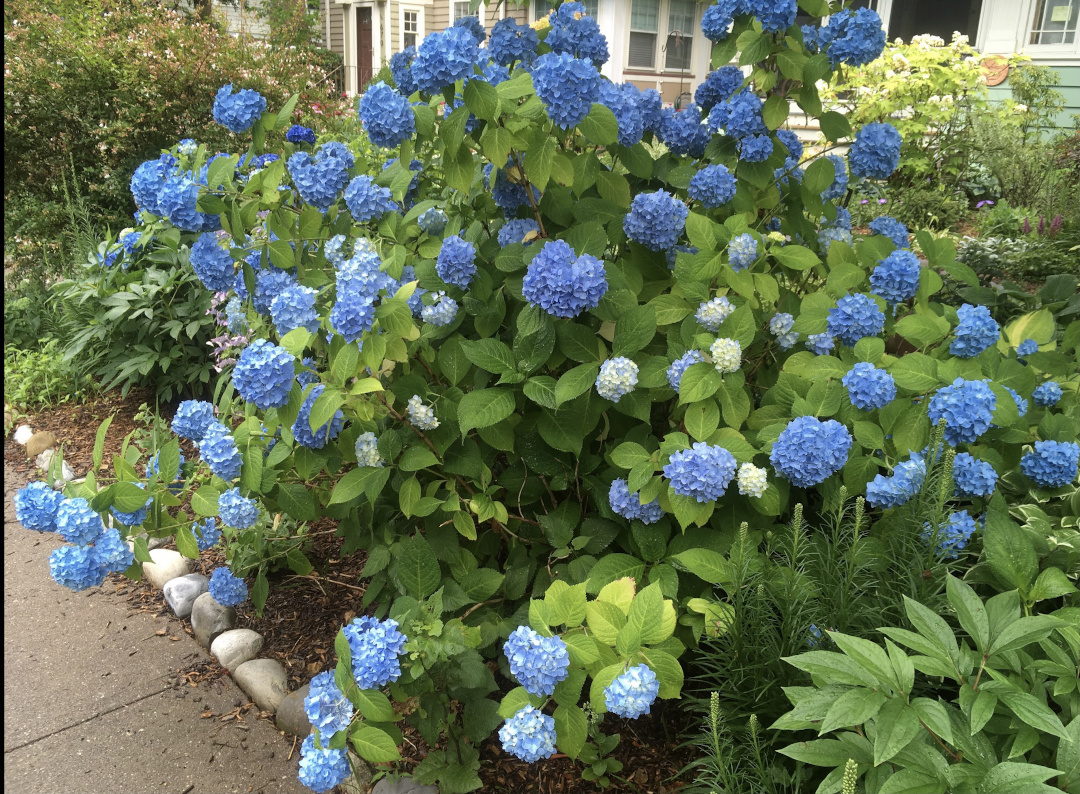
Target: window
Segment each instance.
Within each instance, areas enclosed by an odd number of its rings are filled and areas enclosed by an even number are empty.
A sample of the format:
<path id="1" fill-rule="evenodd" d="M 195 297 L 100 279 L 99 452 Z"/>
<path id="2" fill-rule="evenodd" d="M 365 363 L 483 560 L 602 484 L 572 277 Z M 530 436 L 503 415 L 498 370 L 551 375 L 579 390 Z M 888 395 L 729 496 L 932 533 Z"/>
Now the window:
<path id="1" fill-rule="evenodd" d="M 420 14 L 419 10 L 408 10 L 402 9 L 401 30 L 402 31 L 401 42 L 402 49 L 409 47 L 414 47 L 418 44 L 420 26 L 419 22 Z"/>
<path id="2" fill-rule="evenodd" d="M 549 0 L 534 0 L 532 6 L 532 20 L 535 21 L 541 18 L 549 15 L 554 5 L 558 4 L 559 0 L 555 0 L 554 3 Z M 599 0 L 578 0 L 583 1 L 587 14 L 595 19 L 598 14 L 599 4 Z"/>
<path id="3" fill-rule="evenodd" d="M 452 0 L 451 5 L 451 21 L 456 22 L 462 18 L 468 16 L 477 16 L 480 20 L 485 20 L 485 4 L 481 2 L 475 13 L 470 13 L 470 4 L 469 0 Z"/>
<path id="4" fill-rule="evenodd" d="M 658 68 L 658 60 L 664 70 L 690 70 L 692 62 L 693 41 L 697 28 L 697 3 L 693 0 L 632 0 L 630 19 L 627 67 L 653 70 Z"/>
<path id="5" fill-rule="evenodd" d="M 1074 44 L 1076 40 L 1078 16 L 1080 12 L 1080 0 L 1038 0 L 1035 4 L 1035 12 L 1028 44 L 1036 45 L 1051 45 Z"/>

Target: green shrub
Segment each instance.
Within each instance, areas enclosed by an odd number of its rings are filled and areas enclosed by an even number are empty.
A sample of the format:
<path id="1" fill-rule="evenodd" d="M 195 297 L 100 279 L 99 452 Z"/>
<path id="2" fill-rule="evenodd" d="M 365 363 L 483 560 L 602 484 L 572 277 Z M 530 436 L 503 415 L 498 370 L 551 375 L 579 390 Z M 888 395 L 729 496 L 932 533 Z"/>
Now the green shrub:
<path id="1" fill-rule="evenodd" d="M 98 387 L 90 377 L 80 373 L 73 364 L 65 360 L 57 340 L 50 340 L 38 349 L 21 349 L 10 344 L 5 344 L 4 376 L 4 398 L 6 403 L 22 409 L 33 409 L 80 401 L 97 394 Z"/>

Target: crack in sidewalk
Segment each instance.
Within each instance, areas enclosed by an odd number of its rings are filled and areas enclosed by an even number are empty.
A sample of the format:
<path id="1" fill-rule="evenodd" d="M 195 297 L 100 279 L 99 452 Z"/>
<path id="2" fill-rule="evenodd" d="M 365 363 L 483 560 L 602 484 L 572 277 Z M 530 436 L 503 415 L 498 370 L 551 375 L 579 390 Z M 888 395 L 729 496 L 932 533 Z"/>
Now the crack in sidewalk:
<path id="1" fill-rule="evenodd" d="M 146 694 L 126 703 L 122 703 L 66 726 L 59 728 L 39 737 L 32 739 L 10 748 L 5 748 L 4 755 L 23 749 L 43 740 L 57 735 L 61 733 L 117 711 L 152 697 L 155 697 L 171 690 L 173 686 L 169 685 L 158 691 Z"/>

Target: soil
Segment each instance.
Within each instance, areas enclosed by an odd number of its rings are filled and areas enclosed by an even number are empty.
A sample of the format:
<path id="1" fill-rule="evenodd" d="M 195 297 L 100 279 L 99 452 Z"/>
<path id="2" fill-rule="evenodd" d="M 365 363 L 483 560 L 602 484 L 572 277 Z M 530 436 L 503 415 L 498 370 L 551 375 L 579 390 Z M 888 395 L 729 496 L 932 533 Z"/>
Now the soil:
<path id="1" fill-rule="evenodd" d="M 269 595 L 261 618 L 249 603 L 238 608 L 238 627 L 251 628 L 265 637 L 261 656 L 279 660 L 288 672 L 290 692 L 335 664 L 334 638 L 342 625 L 363 612 L 361 605 L 364 584 L 359 575 L 366 560 L 363 552 L 342 556 L 343 539 L 332 534 L 337 522 L 323 518 L 311 526 L 312 548 L 306 551 L 316 570 L 304 578 L 285 572 L 271 577 Z M 673 778 L 695 757 L 692 750 L 680 746 L 680 732 L 687 728 L 685 713 L 677 702 L 657 701 L 652 714 L 631 721 L 608 716 L 604 724 L 605 734 L 620 734 L 621 740 L 613 755 L 624 767 L 605 790 L 580 779 L 581 764 L 560 753 L 541 763 L 527 764 L 503 752 L 496 736 L 481 746 L 481 791 L 499 794 L 581 794 L 604 791 L 614 794 L 673 794 L 686 784 Z M 23 420 L 37 431 L 50 430 L 62 441 L 65 458 L 80 477 L 90 468 L 98 424 L 110 415 L 114 417 L 106 435 L 101 475 L 110 476 L 113 456 L 119 454 L 125 438 L 141 426 L 134 420 L 142 403 L 153 404 L 152 393 L 134 389 L 122 400 L 118 392 L 105 394 L 84 405 L 67 405 L 35 411 Z M 102 587 L 129 597 L 135 609 L 161 615 L 171 614 L 160 594 L 145 582 L 136 582 L 113 573 Z M 193 686 L 207 685 L 229 673 L 211 659 L 177 672 Z M 399 772 L 407 772 L 420 762 L 429 748 L 413 730 L 406 728 Z M 193 570 L 208 576 L 214 568 L 227 564 L 223 552 L 218 547 L 202 553 Z M 4 452 L 23 471 L 39 477 L 33 461 L 27 460 L 22 449 L 7 437 Z M 187 460 L 198 456 L 190 442 L 180 444 Z M 191 634 L 190 623 L 183 621 L 184 630 Z M 239 715 L 211 715 L 237 719 Z M 259 716 L 272 719 L 265 711 Z"/>

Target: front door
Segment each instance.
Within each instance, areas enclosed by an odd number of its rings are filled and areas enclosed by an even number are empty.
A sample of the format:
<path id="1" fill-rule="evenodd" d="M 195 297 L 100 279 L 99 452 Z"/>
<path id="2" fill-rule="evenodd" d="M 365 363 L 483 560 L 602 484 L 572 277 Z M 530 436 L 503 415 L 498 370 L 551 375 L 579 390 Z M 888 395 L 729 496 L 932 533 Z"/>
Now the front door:
<path id="1" fill-rule="evenodd" d="M 357 8 L 357 91 L 361 93 L 373 77 L 373 70 L 372 9 L 368 7 Z"/>

